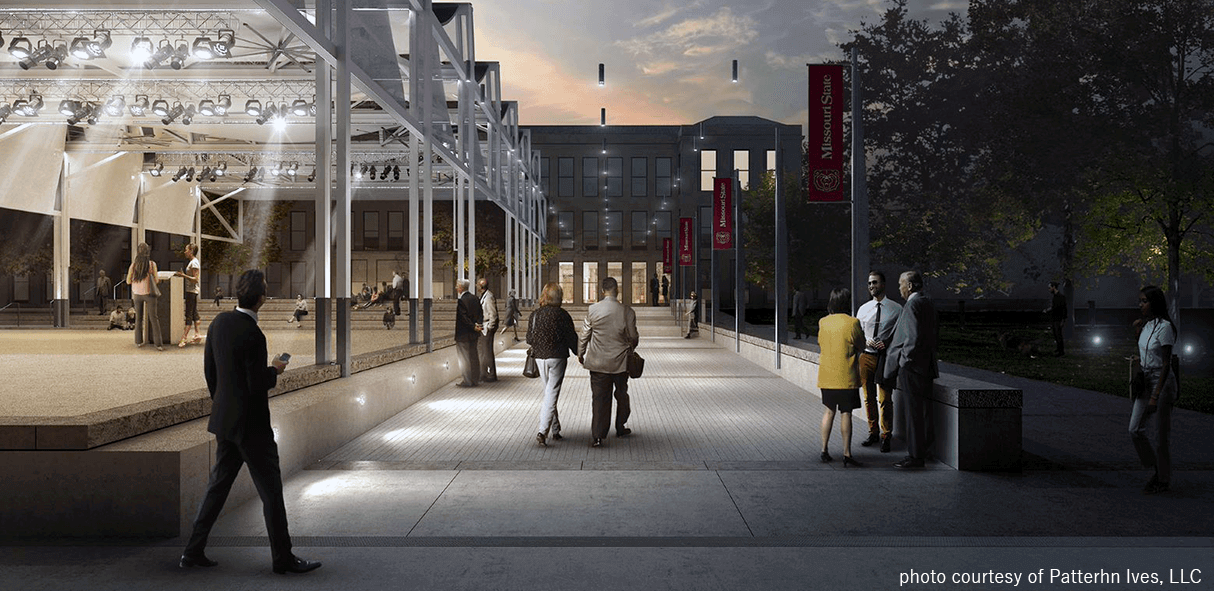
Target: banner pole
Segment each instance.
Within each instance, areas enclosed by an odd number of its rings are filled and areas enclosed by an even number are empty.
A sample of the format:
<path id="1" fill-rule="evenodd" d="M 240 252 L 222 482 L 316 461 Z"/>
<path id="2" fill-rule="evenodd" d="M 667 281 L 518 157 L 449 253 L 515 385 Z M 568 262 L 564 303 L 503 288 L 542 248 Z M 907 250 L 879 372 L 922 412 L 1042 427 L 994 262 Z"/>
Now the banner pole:
<path id="1" fill-rule="evenodd" d="M 774 254 L 775 264 L 775 271 L 774 275 L 776 308 L 775 313 L 775 333 L 774 338 L 775 360 L 775 369 L 781 369 L 781 345 L 786 339 L 785 316 L 786 310 L 785 303 L 787 276 L 787 256 L 785 242 L 786 233 L 782 197 L 780 189 L 781 182 L 780 171 L 780 129 L 777 123 L 774 134 L 775 150 L 774 194 L 775 234 Z"/>
<path id="2" fill-rule="evenodd" d="M 741 199 L 739 193 L 738 170 L 734 168 L 731 181 L 734 192 L 740 198 L 735 198 L 733 204 L 734 215 L 735 237 L 734 247 L 735 251 L 735 352 L 740 352 L 740 337 L 743 321 L 743 292 L 744 288 L 742 235 L 742 220 L 740 208 Z"/>
<path id="3" fill-rule="evenodd" d="M 863 139 L 862 104 L 857 50 L 854 46 L 851 50 L 852 89 L 851 103 L 852 141 L 851 151 L 852 165 L 852 257 L 852 295 L 851 310 L 855 313 L 863 300 L 860 294 L 867 294 L 867 278 L 870 264 L 869 255 L 869 207 L 866 186 L 866 166 Z"/>

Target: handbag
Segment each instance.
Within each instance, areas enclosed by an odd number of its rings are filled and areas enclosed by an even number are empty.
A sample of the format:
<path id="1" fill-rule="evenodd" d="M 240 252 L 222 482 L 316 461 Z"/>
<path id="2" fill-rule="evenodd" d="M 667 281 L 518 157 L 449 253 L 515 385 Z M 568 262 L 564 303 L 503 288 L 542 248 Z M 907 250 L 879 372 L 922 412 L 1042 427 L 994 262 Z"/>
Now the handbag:
<path id="1" fill-rule="evenodd" d="M 635 379 L 642 376 L 645 364 L 645 360 L 633 350 L 628 354 L 627 361 L 627 373 L 629 377 Z"/>
<path id="2" fill-rule="evenodd" d="M 161 296 L 161 291 L 158 285 L 157 277 L 149 272 L 148 280 L 150 284 L 150 291 L 151 295 L 157 298 Z"/>
<path id="3" fill-rule="evenodd" d="M 538 378 L 539 374 L 538 365 L 532 349 L 530 347 L 527 351 L 526 358 L 522 374 L 524 377 L 531 378 Z"/>

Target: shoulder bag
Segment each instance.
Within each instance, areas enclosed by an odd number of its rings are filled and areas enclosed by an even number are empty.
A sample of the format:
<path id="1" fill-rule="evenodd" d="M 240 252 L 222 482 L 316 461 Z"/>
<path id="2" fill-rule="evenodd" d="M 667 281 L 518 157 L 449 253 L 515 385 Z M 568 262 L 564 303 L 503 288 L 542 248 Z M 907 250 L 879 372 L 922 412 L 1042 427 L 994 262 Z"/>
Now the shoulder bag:
<path id="1" fill-rule="evenodd" d="M 538 366 L 532 348 L 528 348 L 524 367 L 522 373 L 523 376 L 529 378 L 539 378 L 539 373 Z"/>
<path id="2" fill-rule="evenodd" d="M 642 376 L 645 364 L 645 360 L 633 350 L 629 352 L 627 359 L 627 373 L 629 377 L 635 379 Z"/>

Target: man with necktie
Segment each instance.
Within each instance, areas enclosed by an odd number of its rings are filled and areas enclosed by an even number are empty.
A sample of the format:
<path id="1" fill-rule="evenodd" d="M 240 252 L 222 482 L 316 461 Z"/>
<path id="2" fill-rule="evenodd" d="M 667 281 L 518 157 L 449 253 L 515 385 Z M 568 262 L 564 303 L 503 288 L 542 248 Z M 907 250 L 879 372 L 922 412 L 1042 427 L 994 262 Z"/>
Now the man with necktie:
<path id="1" fill-rule="evenodd" d="M 886 298 L 886 280 L 883 272 L 874 270 L 869 273 L 867 286 L 872 299 L 861 306 L 856 315 L 865 334 L 866 345 L 859 362 L 865 397 L 865 404 L 870 436 L 860 444 L 867 447 L 880 441 L 882 453 L 889 453 L 892 427 L 892 385 L 883 379 L 887 349 L 902 309 L 901 305 Z"/>

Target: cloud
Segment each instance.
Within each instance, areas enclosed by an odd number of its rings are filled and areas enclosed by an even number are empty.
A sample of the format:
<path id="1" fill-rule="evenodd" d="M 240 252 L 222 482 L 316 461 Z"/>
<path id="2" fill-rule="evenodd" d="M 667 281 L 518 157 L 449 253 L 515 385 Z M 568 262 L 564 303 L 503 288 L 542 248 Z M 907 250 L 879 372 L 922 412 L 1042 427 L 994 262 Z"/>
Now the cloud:
<path id="1" fill-rule="evenodd" d="M 968 9 L 968 1 L 946 0 L 932 4 L 929 8 L 932 10 L 951 11 L 959 11 L 963 13 Z"/>
<path id="2" fill-rule="evenodd" d="M 657 32 L 615 42 L 617 46 L 639 58 L 649 58 L 667 62 L 672 56 L 701 57 L 729 51 L 748 44 L 759 36 L 757 21 L 749 16 L 735 16 L 730 7 L 723 7 L 708 17 L 685 19 Z"/>

